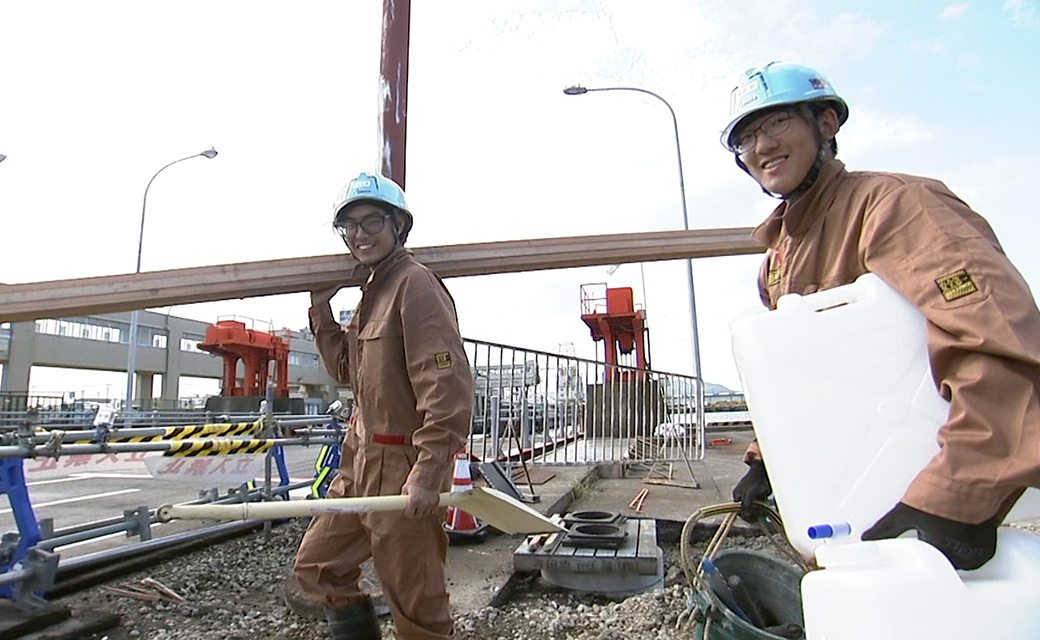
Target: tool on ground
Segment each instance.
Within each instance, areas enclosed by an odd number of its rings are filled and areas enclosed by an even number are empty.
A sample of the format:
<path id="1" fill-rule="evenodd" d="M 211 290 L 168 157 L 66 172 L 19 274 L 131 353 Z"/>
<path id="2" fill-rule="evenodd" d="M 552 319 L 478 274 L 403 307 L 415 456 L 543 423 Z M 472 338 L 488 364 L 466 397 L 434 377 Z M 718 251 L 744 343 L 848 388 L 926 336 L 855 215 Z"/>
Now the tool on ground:
<path id="1" fill-rule="evenodd" d="M 649 488 L 643 488 L 628 505 L 630 509 L 634 510 L 638 513 L 642 511 L 643 505 L 649 492 Z"/>
<path id="2" fill-rule="evenodd" d="M 408 497 L 405 495 L 329 499 L 257 502 L 233 504 L 163 505 L 157 511 L 157 521 L 164 522 L 179 519 L 206 520 L 225 520 L 276 519 L 309 516 L 324 513 L 356 513 L 405 510 Z M 563 527 L 516 500 L 493 489 L 478 487 L 468 491 L 440 494 L 440 507 L 454 506 L 462 509 L 506 534 L 525 534 L 561 531 Z"/>

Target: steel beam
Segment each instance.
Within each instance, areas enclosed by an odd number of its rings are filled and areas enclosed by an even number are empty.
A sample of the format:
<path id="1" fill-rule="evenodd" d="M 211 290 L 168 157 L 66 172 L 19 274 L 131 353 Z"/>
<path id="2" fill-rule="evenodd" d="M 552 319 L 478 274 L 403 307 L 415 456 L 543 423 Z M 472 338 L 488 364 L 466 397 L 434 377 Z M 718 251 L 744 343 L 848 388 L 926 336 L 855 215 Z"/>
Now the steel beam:
<path id="1" fill-rule="evenodd" d="M 301 292 L 333 285 L 360 286 L 369 273 L 347 253 L 109 276 L 20 284 L 0 285 L 0 322 L 19 322 L 45 318 L 57 318 L 183 304 Z M 412 250 L 416 258 L 443 278 L 614 264 L 762 253 L 765 249 L 750 236 L 751 228 L 728 228 L 521 240 L 419 248 Z"/>
<path id="2" fill-rule="evenodd" d="M 380 116 L 378 133 L 379 141 L 379 171 L 405 189 L 407 125 L 408 72 L 410 32 L 410 0 L 384 0 L 379 92 Z"/>

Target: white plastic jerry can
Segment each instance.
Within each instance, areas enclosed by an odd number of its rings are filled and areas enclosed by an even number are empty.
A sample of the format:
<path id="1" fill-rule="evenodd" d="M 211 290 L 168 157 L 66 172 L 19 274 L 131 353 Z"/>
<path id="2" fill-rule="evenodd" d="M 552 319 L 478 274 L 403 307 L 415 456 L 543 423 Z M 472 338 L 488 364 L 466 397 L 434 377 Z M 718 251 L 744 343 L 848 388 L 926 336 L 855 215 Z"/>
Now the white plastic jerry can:
<path id="1" fill-rule="evenodd" d="M 1040 537 L 1020 529 L 1000 527 L 996 556 L 977 571 L 956 571 L 943 554 L 925 542 L 909 538 L 842 544 L 824 544 L 816 550 L 817 562 L 823 569 L 805 574 L 800 587 L 807 640 L 976 640 L 985 639 L 1034 640 L 1040 636 Z"/>
<path id="2" fill-rule="evenodd" d="M 949 404 L 938 395 L 927 357 L 924 315 L 872 273 L 854 283 L 805 296 L 782 296 L 775 311 L 740 317 L 731 323 L 734 356 L 788 539 L 807 558 L 814 557 L 824 570 L 808 574 L 802 584 L 806 631 L 810 640 L 957 638 L 1040 638 L 1040 538 L 1023 531 L 1001 530 L 996 557 L 976 572 L 957 572 L 938 550 L 913 538 L 862 543 L 859 536 L 899 501 L 908 486 L 939 450 L 937 432 L 948 416 Z M 1008 518 L 1040 518 L 1038 493 L 1030 489 Z M 1012 630 L 1028 622 L 1017 635 L 995 634 L 990 619 L 1001 615 Z M 888 621 L 912 619 L 923 625 L 890 625 Z M 975 613 L 983 605 L 987 608 L 985 628 Z"/>

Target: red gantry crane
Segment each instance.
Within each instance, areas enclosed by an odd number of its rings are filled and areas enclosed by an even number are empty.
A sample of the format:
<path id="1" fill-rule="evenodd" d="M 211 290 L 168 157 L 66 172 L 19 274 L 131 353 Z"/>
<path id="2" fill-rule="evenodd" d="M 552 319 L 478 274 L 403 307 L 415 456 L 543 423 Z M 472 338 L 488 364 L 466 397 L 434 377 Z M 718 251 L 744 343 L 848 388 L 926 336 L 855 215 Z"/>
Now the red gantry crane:
<path id="1" fill-rule="evenodd" d="M 594 341 L 604 340 L 606 369 L 605 382 L 634 378 L 645 379 L 645 371 L 649 366 L 649 356 L 647 348 L 648 334 L 645 311 L 636 309 L 634 304 L 633 289 L 629 287 L 608 288 L 606 283 L 581 284 L 582 319 L 589 327 Z M 623 372 L 618 369 L 621 354 L 629 354 L 635 351 L 635 367 L 640 371 L 632 372 Z"/>
<path id="2" fill-rule="evenodd" d="M 264 397 L 268 383 L 270 362 L 275 362 L 274 372 L 275 398 L 285 398 L 289 396 L 288 383 L 289 337 L 248 328 L 245 323 L 237 320 L 219 320 L 207 328 L 205 341 L 198 344 L 199 349 L 221 356 L 224 362 L 224 372 L 221 396 Z M 240 360 L 244 365 L 243 385 L 238 385 L 238 364 Z"/>

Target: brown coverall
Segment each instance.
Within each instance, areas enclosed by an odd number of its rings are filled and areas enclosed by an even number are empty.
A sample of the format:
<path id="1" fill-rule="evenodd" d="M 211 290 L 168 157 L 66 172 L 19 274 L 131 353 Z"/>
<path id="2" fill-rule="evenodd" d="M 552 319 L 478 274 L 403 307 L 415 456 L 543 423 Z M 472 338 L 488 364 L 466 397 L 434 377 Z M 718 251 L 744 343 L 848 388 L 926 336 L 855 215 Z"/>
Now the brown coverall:
<path id="1" fill-rule="evenodd" d="M 399 495 L 405 482 L 440 492 L 449 489 L 454 455 L 462 448 L 470 427 L 475 385 L 458 330 L 454 304 L 442 282 L 406 250 L 398 248 L 376 267 L 363 290 L 363 297 L 345 333 L 334 319 L 328 305 L 310 308 L 310 316 L 317 347 L 327 369 L 340 383 L 350 383 L 356 399 L 356 423 L 345 438 L 339 474 L 329 487 L 328 497 Z M 445 582 L 447 536 L 443 529 L 444 508 L 420 519 L 406 519 L 403 511 L 354 514 L 318 515 L 313 518 L 296 555 L 295 576 L 304 594 L 331 610 L 354 605 L 365 598 L 359 587 L 360 564 L 372 557 L 393 616 L 397 633 L 402 640 L 449 639 L 453 634 Z"/>
<path id="2" fill-rule="evenodd" d="M 826 162 L 815 184 L 799 201 L 781 204 L 752 235 L 769 248 L 758 280 L 764 303 L 774 308 L 779 297 L 787 293 L 807 294 L 850 283 L 870 271 L 900 292 L 926 316 L 928 349 L 933 376 L 941 396 L 951 402 L 950 415 L 938 434 L 941 450 L 911 485 L 901 500 L 910 506 L 949 519 L 975 524 L 997 515 L 1003 517 L 1026 486 L 1040 486 L 1040 404 L 1036 387 L 1040 379 L 1040 315 L 1026 282 L 1006 256 L 988 223 L 938 181 L 909 175 L 872 172 L 847 172 L 839 160 Z"/>

